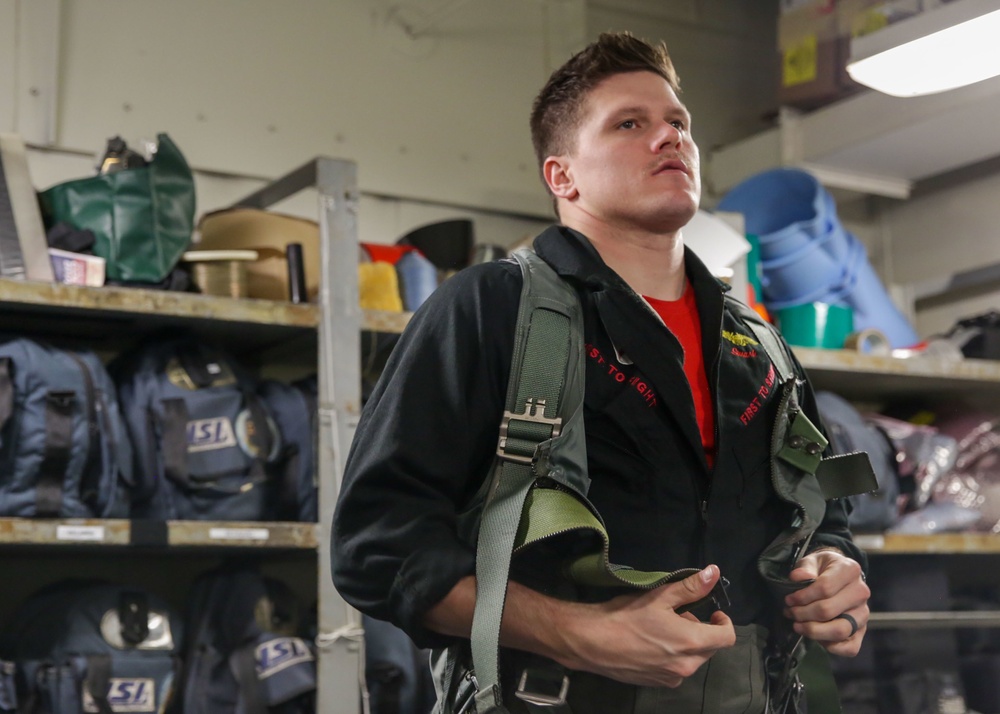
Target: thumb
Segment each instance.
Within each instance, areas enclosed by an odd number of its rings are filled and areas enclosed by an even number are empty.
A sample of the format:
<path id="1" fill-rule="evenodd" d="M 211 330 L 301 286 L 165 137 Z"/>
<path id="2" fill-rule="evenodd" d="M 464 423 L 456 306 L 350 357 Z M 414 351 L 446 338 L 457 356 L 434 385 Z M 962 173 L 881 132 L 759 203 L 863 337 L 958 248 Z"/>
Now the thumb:
<path id="1" fill-rule="evenodd" d="M 718 581 L 720 576 L 719 568 L 715 565 L 709 565 L 700 571 L 678 582 L 669 585 L 664 588 L 664 601 L 670 606 L 675 609 L 683 605 L 694 603 L 706 597 L 712 590 Z"/>
<path id="2" fill-rule="evenodd" d="M 800 559 L 789 574 L 789 581 L 798 582 L 813 580 L 818 576 L 819 570 L 819 565 L 816 554 L 809 554 Z"/>

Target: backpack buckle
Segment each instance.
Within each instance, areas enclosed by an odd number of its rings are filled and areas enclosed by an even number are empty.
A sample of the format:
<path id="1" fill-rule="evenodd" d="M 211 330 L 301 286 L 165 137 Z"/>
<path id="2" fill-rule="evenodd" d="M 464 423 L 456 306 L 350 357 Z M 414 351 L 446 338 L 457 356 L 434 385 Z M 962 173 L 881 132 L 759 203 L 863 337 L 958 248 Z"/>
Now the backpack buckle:
<path id="1" fill-rule="evenodd" d="M 568 676 L 564 672 L 541 668 L 529 668 L 523 670 L 515 692 L 516 696 L 523 701 L 539 706 L 556 707 L 565 705 L 570 682 Z"/>
<path id="2" fill-rule="evenodd" d="M 500 458 L 517 463 L 529 464 L 533 462 L 538 444 L 549 439 L 557 437 L 561 433 L 562 417 L 548 418 L 544 416 L 546 400 L 542 398 L 527 398 L 523 412 L 517 413 L 509 410 L 505 410 L 500 426 L 500 434 L 496 453 Z M 508 443 L 511 437 L 510 428 L 512 421 L 543 425 L 551 428 L 550 432 L 539 439 L 535 434 L 520 434 L 516 437 L 520 442 L 528 441 L 530 446 L 530 452 L 523 446 L 517 451 L 507 451 Z"/>

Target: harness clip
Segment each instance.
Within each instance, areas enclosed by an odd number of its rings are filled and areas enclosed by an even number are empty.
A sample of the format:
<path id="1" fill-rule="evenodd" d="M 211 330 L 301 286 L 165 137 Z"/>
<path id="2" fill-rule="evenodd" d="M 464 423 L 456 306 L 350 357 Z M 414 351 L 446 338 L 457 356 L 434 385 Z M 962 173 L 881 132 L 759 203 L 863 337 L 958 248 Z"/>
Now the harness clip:
<path id="1" fill-rule="evenodd" d="M 525 464 L 531 464 L 535 458 L 537 445 L 543 441 L 556 437 L 561 433 L 562 417 L 548 418 L 544 416 L 546 400 L 542 398 L 527 398 L 523 412 L 519 413 L 505 410 L 500 427 L 500 434 L 496 453 L 499 457 L 509 461 Z M 507 451 L 509 431 L 511 421 L 524 422 L 543 425 L 551 427 L 551 433 L 533 445 L 530 454 L 524 453 L 512 453 Z"/>
<path id="2" fill-rule="evenodd" d="M 539 706 L 555 707 L 565 705 L 570 682 L 566 674 L 542 668 L 524 668 L 514 695 L 523 701 Z"/>

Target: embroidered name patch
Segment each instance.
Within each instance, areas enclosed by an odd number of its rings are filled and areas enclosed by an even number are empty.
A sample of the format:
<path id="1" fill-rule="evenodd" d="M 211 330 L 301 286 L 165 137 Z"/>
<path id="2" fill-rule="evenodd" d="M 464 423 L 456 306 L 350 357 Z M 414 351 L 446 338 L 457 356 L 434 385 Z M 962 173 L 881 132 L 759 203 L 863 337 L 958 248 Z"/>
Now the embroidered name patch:
<path id="1" fill-rule="evenodd" d="M 758 414 L 762 407 L 762 403 L 766 400 L 774 384 L 776 377 L 774 366 L 772 364 L 761 386 L 759 387 L 757 395 L 751 401 L 740 416 L 740 420 L 743 425 L 747 425 Z"/>
<path id="2" fill-rule="evenodd" d="M 591 344 L 586 344 L 585 348 L 588 358 L 602 367 L 607 369 L 607 374 L 616 381 L 620 383 L 628 383 L 644 400 L 649 407 L 655 407 L 657 403 L 656 395 L 651 386 L 647 384 L 640 375 L 629 377 L 610 361 L 605 359 L 601 352 Z"/>

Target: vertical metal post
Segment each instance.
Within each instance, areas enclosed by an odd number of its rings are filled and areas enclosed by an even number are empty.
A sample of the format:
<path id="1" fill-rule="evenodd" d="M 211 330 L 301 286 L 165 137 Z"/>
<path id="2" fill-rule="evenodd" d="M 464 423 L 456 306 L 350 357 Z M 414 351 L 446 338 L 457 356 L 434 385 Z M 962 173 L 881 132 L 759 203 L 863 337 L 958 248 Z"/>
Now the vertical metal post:
<path id="1" fill-rule="evenodd" d="M 321 246 L 321 272 L 318 364 L 319 386 L 319 522 L 318 613 L 321 653 L 318 664 L 317 714 L 356 714 L 359 708 L 361 667 L 360 618 L 339 596 L 332 584 L 330 556 L 330 530 L 347 454 L 360 414 L 361 403 L 360 342 L 361 314 L 358 293 L 357 213 L 359 201 L 355 163 L 320 157 L 316 162 L 316 185 L 319 192 L 319 206 Z"/>

